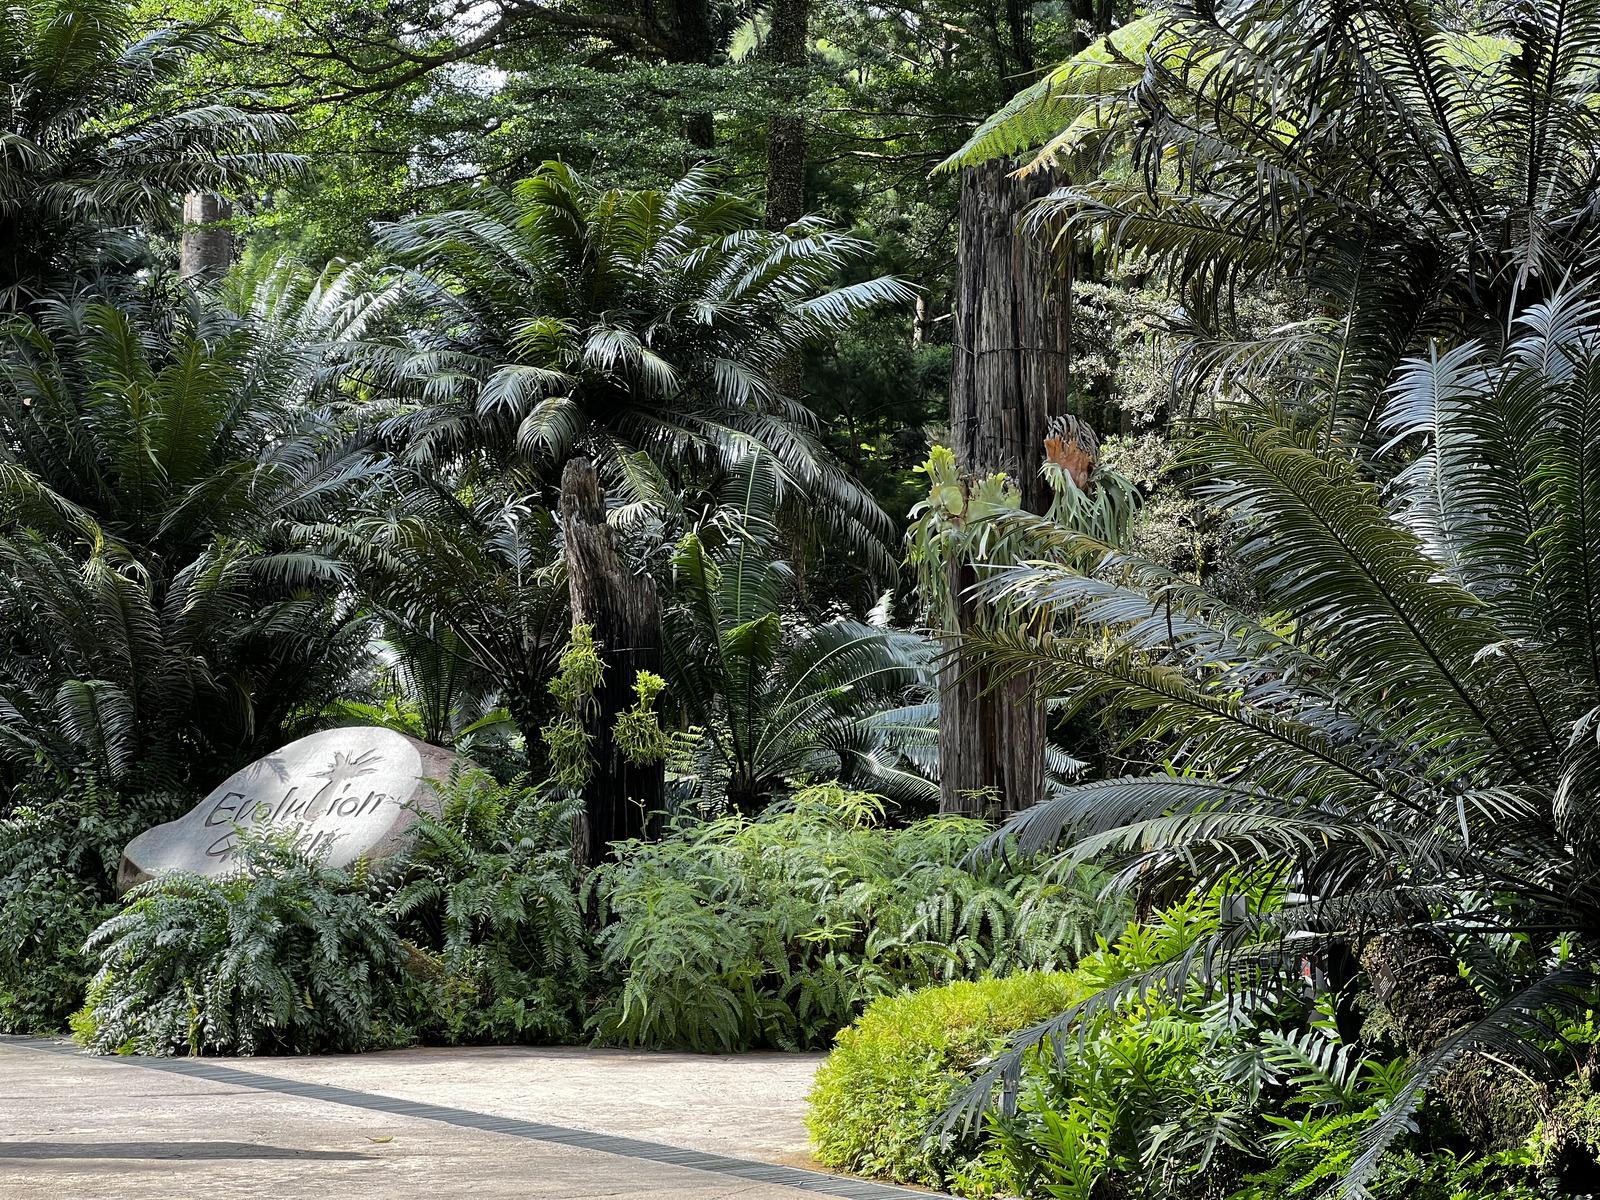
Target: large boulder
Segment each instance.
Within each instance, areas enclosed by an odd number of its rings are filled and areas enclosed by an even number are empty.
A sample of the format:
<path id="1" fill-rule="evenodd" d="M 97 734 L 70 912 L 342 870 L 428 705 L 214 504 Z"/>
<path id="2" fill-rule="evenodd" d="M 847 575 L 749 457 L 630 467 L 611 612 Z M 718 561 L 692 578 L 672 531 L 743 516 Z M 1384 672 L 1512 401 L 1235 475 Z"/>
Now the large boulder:
<path id="1" fill-rule="evenodd" d="M 238 869 L 237 844 L 240 830 L 266 827 L 291 833 L 296 842 L 336 867 L 347 867 L 360 858 L 379 860 L 406 847 L 408 829 L 422 808 L 438 813 L 438 800 L 427 781 L 448 776 L 455 754 L 379 726 L 331 729 L 296 741 L 236 772 L 185 816 L 145 831 L 128 844 L 121 859 L 117 883 L 119 894 L 161 874 L 184 870 L 214 877 Z"/>

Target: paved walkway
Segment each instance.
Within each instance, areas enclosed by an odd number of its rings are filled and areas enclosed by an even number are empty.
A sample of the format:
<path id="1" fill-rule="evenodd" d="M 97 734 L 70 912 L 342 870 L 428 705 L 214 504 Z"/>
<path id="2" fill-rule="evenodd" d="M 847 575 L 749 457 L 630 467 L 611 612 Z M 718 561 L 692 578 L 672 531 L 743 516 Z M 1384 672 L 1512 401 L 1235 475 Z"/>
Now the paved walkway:
<path id="1" fill-rule="evenodd" d="M 908 1200 L 919 1193 L 822 1173 L 810 1162 L 803 1123 L 804 1097 L 821 1055 L 751 1054 L 724 1057 L 573 1048 L 428 1048 L 354 1056 L 190 1060 L 108 1059 L 83 1056 L 59 1041 L 0 1037 L 0 1195 L 9 1200 L 267 1200 L 445 1200 L 578 1200 L 589 1197 L 638 1196 L 656 1200 L 797 1200 L 820 1195 L 855 1200 Z"/>

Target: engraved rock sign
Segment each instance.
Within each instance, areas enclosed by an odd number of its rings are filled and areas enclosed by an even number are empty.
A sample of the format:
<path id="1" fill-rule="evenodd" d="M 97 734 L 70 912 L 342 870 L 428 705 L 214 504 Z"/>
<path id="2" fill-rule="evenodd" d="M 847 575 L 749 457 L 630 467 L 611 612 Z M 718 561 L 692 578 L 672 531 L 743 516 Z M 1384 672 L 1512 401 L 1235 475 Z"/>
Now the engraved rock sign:
<path id="1" fill-rule="evenodd" d="M 361 857 L 376 861 L 402 850 L 419 807 L 438 813 L 438 801 L 427 781 L 447 777 L 455 754 L 379 726 L 327 730 L 292 743 L 236 772 L 185 816 L 143 832 L 125 847 L 116 882 L 119 893 L 166 872 L 187 871 L 217 877 L 241 866 L 235 851 L 240 829 L 269 828 L 290 833 L 297 843 L 335 867 L 347 867 Z"/>

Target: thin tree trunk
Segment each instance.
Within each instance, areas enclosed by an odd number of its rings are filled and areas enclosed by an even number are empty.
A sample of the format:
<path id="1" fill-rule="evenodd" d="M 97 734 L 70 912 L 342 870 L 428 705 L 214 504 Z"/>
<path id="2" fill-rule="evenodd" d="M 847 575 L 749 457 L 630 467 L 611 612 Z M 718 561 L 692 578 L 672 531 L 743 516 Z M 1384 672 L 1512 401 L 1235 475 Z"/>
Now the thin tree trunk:
<path id="1" fill-rule="evenodd" d="M 980 476 L 1003 470 L 1020 486 L 1024 508 L 1041 514 L 1049 508 L 1051 491 L 1039 473 L 1050 419 L 1065 412 L 1069 394 L 1070 330 L 1067 274 L 1046 242 L 1018 228 L 1018 219 L 1028 203 L 1049 191 L 1054 181 L 1043 174 L 1021 182 L 1010 177 L 1005 162 L 964 169 L 962 180 L 950 406 L 952 448 L 962 473 Z M 1023 677 L 991 689 L 984 674 L 970 659 L 953 654 L 940 673 L 941 812 L 979 814 L 992 803 L 1003 813 L 1021 811 L 1039 801 L 1044 785 L 1046 726 L 1043 704 L 1030 698 L 1031 678 Z M 969 628 L 980 614 L 963 594 L 972 581 L 970 568 L 961 568 L 951 590 L 958 601 L 959 628 Z"/>
<path id="2" fill-rule="evenodd" d="M 568 463 L 562 477 L 561 513 L 573 622 L 591 626 L 606 672 L 586 723 L 596 764 L 595 774 L 583 792 L 584 808 L 574 833 L 574 858 L 582 865 L 592 865 L 606 858 L 610 842 L 645 836 L 650 818 L 663 809 L 664 769 L 661 763 L 639 766 L 628 761 L 612 737 L 616 717 L 635 702 L 634 685 L 639 670 L 661 672 L 663 649 L 662 611 L 656 588 L 648 575 L 630 573 L 617 550 L 614 537 L 605 519 L 605 504 L 593 463 L 581 457 Z"/>
<path id="3" fill-rule="evenodd" d="M 230 209 L 225 199 L 210 193 L 197 192 L 187 194 L 184 199 L 180 259 L 180 276 L 184 278 L 200 277 L 217 278 L 226 273 L 232 262 L 232 238 L 229 229 L 220 223 L 229 217 Z"/>
<path id="4" fill-rule="evenodd" d="M 787 102 L 769 119 L 765 219 L 768 229 L 782 230 L 805 213 L 804 183 L 808 139 L 806 125 L 796 110 L 803 99 L 803 93 L 795 82 L 789 82 L 780 92 L 780 100 Z M 774 0 L 766 56 L 777 67 L 797 75 L 808 63 L 810 0 Z"/>

